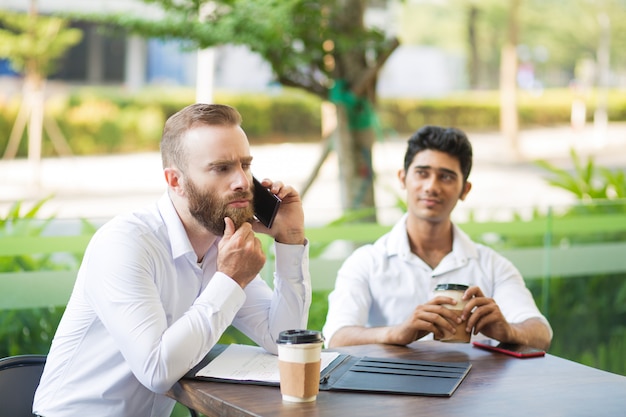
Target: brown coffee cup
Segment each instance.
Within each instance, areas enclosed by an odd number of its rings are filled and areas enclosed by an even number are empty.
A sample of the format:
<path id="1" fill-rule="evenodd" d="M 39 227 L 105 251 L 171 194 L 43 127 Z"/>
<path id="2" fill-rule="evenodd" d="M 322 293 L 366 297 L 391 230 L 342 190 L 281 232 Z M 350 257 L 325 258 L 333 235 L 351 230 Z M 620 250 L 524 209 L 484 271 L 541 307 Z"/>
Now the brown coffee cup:
<path id="1" fill-rule="evenodd" d="M 319 391 L 321 358 L 321 352 L 324 339 L 321 332 L 312 330 L 298 330 L 287 330 L 280 333 L 277 341 L 280 379 L 280 388 L 283 401 L 294 402 L 308 402 L 315 401 Z"/>
<path id="2" fill-rule="evenodd" d="M 460 317 L 467 302 L 468 301 L 462 300 L 462 296 L 469 287 L 469 286 L 462 284 L 440 284 L 435 287 L 435 294 L 438 296 L 444 296 L 452 298 L 456 300 L 458 304 L 443 304 L 443 306 L 453 311 L 456 315 Z M 464 321 L 456 325 L 456 333 L 454 333 L 444 330 L 444 335 L 440 338 L 435 337 L 434 339 L 444 342 L 466 343 L 470 342 L 471 336 L 471 332 L 466 331 L 467 322 Z"/>

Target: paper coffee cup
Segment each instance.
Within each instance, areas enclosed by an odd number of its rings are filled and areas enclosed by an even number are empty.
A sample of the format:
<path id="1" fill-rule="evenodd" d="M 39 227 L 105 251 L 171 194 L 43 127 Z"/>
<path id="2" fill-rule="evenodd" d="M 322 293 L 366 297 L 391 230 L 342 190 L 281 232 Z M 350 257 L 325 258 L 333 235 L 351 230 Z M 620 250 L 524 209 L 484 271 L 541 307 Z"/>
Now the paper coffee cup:
<path id="1" fill-rule="evenodd" d="M 442 306 L 454 311 L 459 316 L 461 316 L 463 310 L 467 303 L 462 297 L 464 293 L 469 287 L 469 286 L 462 284 L 449 284 L 440 284 L 436 286 L 435 291 L 436 296 L 445 296 L 456 300 L 458 304 L 442 304 Z M 471 336 L 471 332 L 466 331 L 467 322 L 465 321 L 459 324 L 456 324 L 456 333 L 445 331 L 443 337 L 439 339 L 435 337 L 435 340 L 439 340 L 443 342 L 449 342 L 466 343 L 470 342 Z"/>
<path id="2" fill-rule="evenodd" d="M 319 391 L 321 358 L 321 352 L 324 339 L 321 332 L 312 330 L 298 330 L 287 330 L 280 333 L 277 341 L 280 379 L 280 388 L 283 400 L 290 402 L 310 402 L 315 400 Z"/>

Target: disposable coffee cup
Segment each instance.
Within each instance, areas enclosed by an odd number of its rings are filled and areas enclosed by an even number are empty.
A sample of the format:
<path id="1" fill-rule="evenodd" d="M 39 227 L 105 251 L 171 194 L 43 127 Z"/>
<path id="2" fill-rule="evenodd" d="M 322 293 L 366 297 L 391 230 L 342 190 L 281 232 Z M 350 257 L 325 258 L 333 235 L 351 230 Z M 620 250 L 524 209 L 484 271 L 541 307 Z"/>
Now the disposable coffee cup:
<path id="1" fill-rule="evenodd" d="M 458 304 L 442 304 L 442 306 L 454 311 L 456 315 L 460 317 L 462 315 L 462 311 L 468 302 L 462 299 L 463 295 L 469 286 L 461 284 L 440 284 L 435 287 L 435 296 L 445 296 L 456 300 Z M 439 340 L 443 342 L 462 343 L 466 343 L 470 342 L 471 336 L 471 332 L 466 331 L 467 322 L 466 321 L 456 324 L 456 334 L 445 330 L 442 338 L 435 337 L 435 340 Z"/>
<path id="2" fill-rule="evenodd" d="M 295 329 L 281 332 L 277 340 L 280 378 L 280 389 L 283 401 L 292 402 L 310 402 L 315 401 L 319 391 L 321 358 L 321 352 L 324 340 L 321 331 Z"/>

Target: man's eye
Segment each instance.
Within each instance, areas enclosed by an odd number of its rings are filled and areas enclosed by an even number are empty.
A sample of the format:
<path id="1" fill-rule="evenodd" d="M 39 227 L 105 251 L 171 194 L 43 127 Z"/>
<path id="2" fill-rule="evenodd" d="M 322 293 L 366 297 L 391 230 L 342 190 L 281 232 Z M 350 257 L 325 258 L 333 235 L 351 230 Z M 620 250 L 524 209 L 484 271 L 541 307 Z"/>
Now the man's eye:
<path id="1" fill-rule="evenodd" d="M 249 170 L 251 166 L 251 163 L 243 163 L 242 165 L 242 169 L 243 168 L 247 170 Z"/>

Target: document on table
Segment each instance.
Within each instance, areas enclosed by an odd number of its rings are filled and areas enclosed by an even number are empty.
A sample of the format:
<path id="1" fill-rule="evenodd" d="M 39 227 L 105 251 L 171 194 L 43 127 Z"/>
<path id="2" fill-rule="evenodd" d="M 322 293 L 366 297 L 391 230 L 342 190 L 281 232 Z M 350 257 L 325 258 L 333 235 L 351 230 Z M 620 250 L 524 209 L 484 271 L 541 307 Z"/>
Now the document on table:
<path id="1" fill-rule="evenodd" d="M 278 356 L 269 353 L 262 348 L 257 346 L 253 346 L 236 344 L 231 344 L 214 359 L 196 373 L 196 376 L 203 377 L 244 381 L 257 381 L 271 383 L 280 383 L 279 375 Z M 321 370 L 323 370 L 335 359 L 340 355 L 336 352 L 321 352 Z"/>

